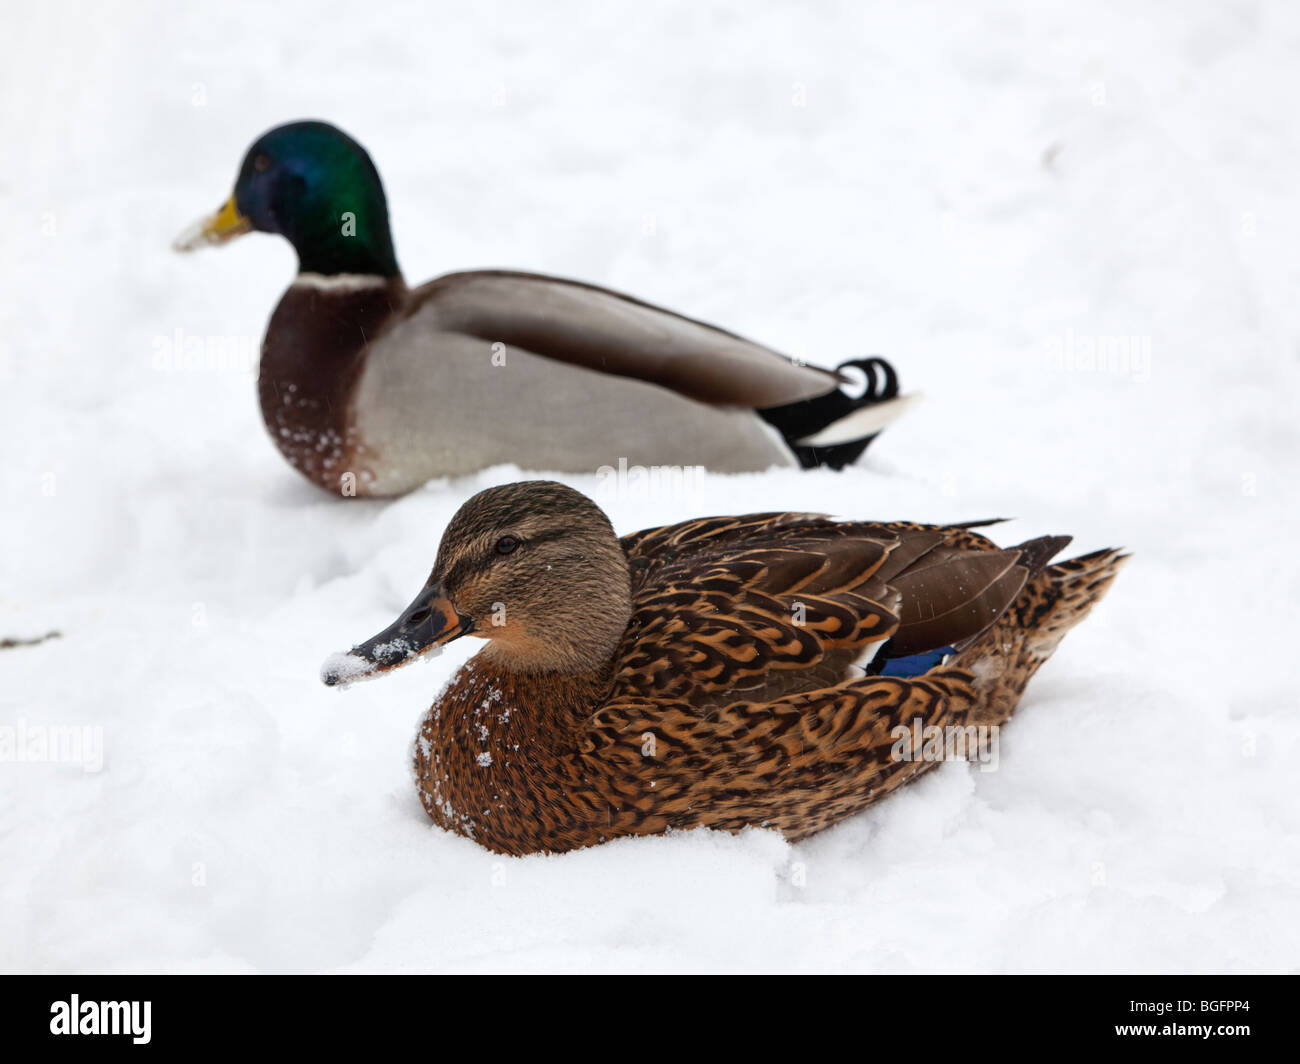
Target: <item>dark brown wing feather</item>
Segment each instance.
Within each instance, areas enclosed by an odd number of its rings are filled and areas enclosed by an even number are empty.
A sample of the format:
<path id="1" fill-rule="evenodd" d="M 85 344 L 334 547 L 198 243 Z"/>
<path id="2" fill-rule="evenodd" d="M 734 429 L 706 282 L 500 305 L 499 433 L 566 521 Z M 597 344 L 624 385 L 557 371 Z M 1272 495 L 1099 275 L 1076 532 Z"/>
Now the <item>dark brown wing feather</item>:
<path id="1" fill-rule="evenodd" d="M 1028 569 L 1019 563 L 1020 551 L 1012 550 L 991 552 L 954 552 L 932 561 L 928 558 L 898 575 L 892 583 L 902 596 L 901 622 L 889 648 L 894 656 L 903 656 L 948 646 L 956 646 L 976 637 L 991 625 L 1022 589 L 1028 576 Z"/>
<path id="2" fill-rule="evenodd" d="M 894 523 L 840 522 L 815 514 L 768 513 L 700 519 L 635 533 L 622 540 L 632 571 L 633 619 L 619 652 L 618 697 L 672 698 L 706 712 L 735 701 L 781 698 L 842 683 L 853 674 L 850 666 L 872 644 L 887 640 L 890 657 L 971 643 L 994 624 L 1045 560 L 1047 548 L 1064 544 L 1047 538 L 1005 551 L 970 528 Z"/>

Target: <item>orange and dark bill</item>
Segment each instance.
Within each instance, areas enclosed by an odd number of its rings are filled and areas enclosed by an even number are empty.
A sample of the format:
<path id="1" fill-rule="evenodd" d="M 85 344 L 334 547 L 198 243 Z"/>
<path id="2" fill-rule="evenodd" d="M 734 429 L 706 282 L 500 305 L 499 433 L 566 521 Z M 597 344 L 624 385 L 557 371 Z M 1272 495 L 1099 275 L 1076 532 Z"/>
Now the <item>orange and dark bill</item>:
<path id="1" fill-rule="evenodd" d="M 440 582 L 428 583 L 393 624 L 345 654 L 335 654 L 322 667 L 321 679 L 328 686 L 346 685 L 396 668 L 472 630 L 472 621 L 459 615 L 444 594 Z"/>

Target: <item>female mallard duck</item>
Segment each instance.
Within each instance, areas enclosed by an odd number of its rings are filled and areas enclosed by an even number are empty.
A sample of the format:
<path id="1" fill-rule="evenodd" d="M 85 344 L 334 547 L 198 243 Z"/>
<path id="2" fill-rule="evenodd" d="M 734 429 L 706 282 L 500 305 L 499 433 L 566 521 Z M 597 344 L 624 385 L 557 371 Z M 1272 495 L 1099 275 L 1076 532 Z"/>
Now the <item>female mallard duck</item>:
<path id="1" fill-rule="evenodd" d="M 221 209 L 177 238 L 178 251 L 224 242 L 252 230 L 281 234 L 294 245 L 300 270 L 271 317 L 262 349 L 258 392 L 264 421 L 275 443 L 294 468 L 327 490 L 365 496 L 400 495 L 437 476 L 470 472 L 502 462 L 587 474 L 622 459 L 644 466 L 706 466 L 719 471 L 750 471 L 793 464 L 842 466 L 853 461 L 904 406 L 892 369 L 879 358 L 850 362 L 834 372 L 802 365 L 741 337 L 602 288 L 552 277 L 494 269 L 450 274 L 411 290 L 397 266 L 382 183 L 365 149 L 341 131 L 323 122 L 297 122 L 272 129 L 252 144 L 240 169 L 233 194 Z M 849 365 L 865 374 L 866 392 L 855 399 L 841 390 Z"/>
<path id="2" fill-rule="evenodd" d="M 933 735 L 1005 722 L 1034 672 L 1111 584 L 1125 555 L 1109 549 L 1048 565 L 1069 537 L 1045 537 L 1003 550 L 970 527 L 839 521 L 799 512 L 704 518 L 617 538 L 603 512 L 587 497 L 556 482 L 526 482 L 485 490 L 464 504 L 445 531 L 430 578 L 392 627 L 325 664 L 323 680 L 336 685 L 393 668 L 464 634 L 490 640 L 449 682 L 422 722 L 414 752 L 422 805 L 435 822 L 501 853 L 559 852 L 611 839 L 705 825 L 734 831 L 750 825 L 774 828 L 799 841 L 877 800 L 934 765 Z M 925 750 L 906 750 L 911 736 L 926 736 Z"/>

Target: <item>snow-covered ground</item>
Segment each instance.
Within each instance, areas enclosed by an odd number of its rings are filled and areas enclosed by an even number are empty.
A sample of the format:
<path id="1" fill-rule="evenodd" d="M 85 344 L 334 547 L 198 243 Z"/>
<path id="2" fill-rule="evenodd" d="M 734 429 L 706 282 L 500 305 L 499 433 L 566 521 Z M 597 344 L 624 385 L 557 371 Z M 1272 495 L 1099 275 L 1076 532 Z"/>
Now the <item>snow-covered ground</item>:
<path id="1" fill-rule="evenodd" d="M 752 970 L 963 971 L 1294 970 L 1300 962 L 1300 821 L 1296 652 L 1300 210 L 1296 210 L 1300 11 L 1280 2 L 897 4 L 435 4 L 371 5 L 40 4 L 9 12 L 2 90 L 4 260 L 0 323 L 2 638 L 63 633 L 42 645 L 0 651 L 0 727 L 86 727 L 102 738 L 102 764 L 0 763 L 0 967 L 11 970 Z M 294 268 L 289 246 L 264 236 L 184 260 L 167 250 L 173 233 L 227 196 L 245 146 L 267 126 L 295 117 L 328 117 L 365 142 L 384 174 L 407 278 L 477 266 L 511 266 L 575 276 L 620 288 L 825 363 L 882 352 L 927 399 L 848 473 L 710 477 L 670 498 L 600 497 L 621 532 L 706 512 L 782 507 L 937 521 L 1016 515 L 1004 538 L 1071 531 L 1077 551 L 1123 543 L 1137 555 L 1108 598 L 1039 675 L 1002 739 L 998 772 L 951 764 L 868 812 L 798 847 L 765 832 L 626 840 L 566 856 L 503 859 L 429 826 L 414 795 L 407 755 L 418 717 L 469 646 L 342 694 L 317 682 L 321 659 L 388 624 L 426 575 L 444 523 L 470 492 L 521 475 L 512 467 L 433 485 L 395 503 L 340 502 L 302 483 L 268 444 L 255 403 L 252 360 L 268 315 Z M 228 349 L 207 369 L 168 362 L 188 342 Z"/>

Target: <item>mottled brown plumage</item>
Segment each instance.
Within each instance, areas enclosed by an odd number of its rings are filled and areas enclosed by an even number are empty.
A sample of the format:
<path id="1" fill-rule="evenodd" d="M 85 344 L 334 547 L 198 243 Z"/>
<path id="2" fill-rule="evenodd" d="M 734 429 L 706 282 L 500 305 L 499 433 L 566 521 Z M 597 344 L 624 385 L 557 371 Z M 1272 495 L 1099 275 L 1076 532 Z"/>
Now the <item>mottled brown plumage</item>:
<path id="1" fill-rule="evenodd" d="M 1047 562 L 1069 539 L 1050 536 L 1004 551 L 971 527 L 835 521 L 818 515 L 781 513 L 705 518 L 616 538 L 605 516 L 590 500 L 560 484 L 531 482 L 490 489 L 467 502 L 449 525 L 427 586 L 394 626 L 326 668 L 327 683 L 384 670 L 463 633 L 492 641 L 449 682 L 422 723 L 414 752 L 418 790 L 432 820 L 501 853 L 561 852 L 616 837 L 706 826 L 735 831 L 751 824 L 773 828 L 800 840 L 867 806 L 938 762 L 899 759 L 899 729 L 1002 724 L 1035 671 L 1108 588 L 1125 556 L 1109 549 L 1053 565 Z M 871 675 L 881 659 L 956 647 L 947 662 L 912 678 Z"/>

